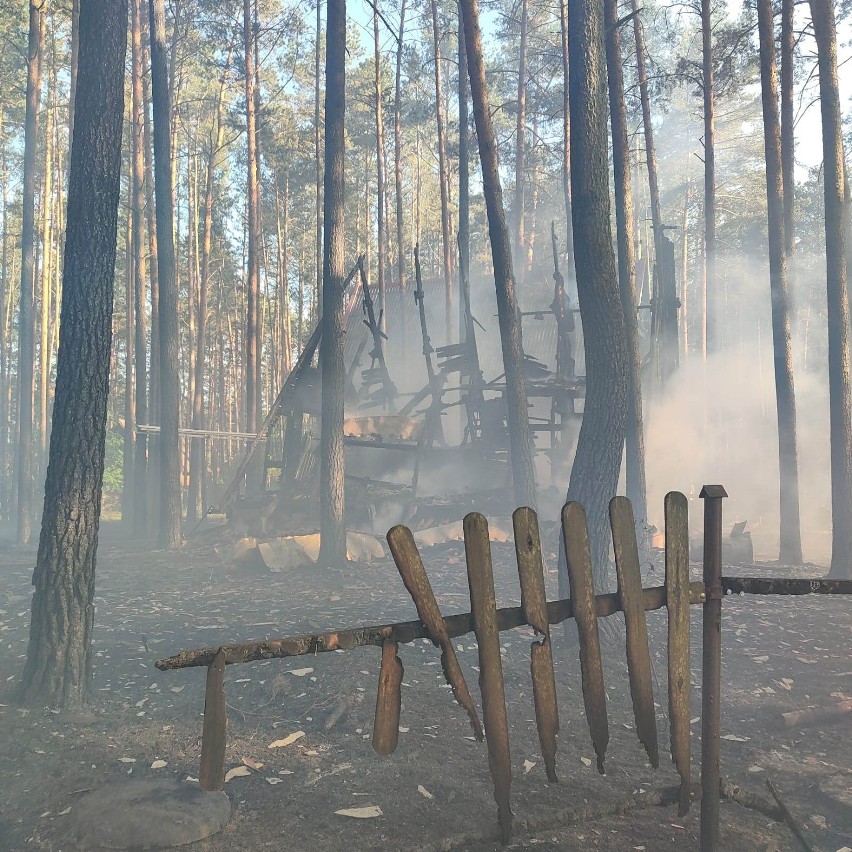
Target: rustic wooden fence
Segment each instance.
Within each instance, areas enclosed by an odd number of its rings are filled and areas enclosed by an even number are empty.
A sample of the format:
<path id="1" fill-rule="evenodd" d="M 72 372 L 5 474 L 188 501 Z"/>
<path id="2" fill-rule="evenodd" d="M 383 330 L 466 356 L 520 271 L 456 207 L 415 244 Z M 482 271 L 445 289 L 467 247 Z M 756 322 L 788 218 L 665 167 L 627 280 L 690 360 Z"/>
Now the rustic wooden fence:
<path id="1" fill-rule="evenodd" d="M 486 740 L 502 842 L 508 842 L 512 828 L 508 727 L 499 639 L 499 632 L 529 624 L 540 638 L 531 644 L 531 671 L 536 722 L 548 781 L 556 782 L 556 737 L 559 725 L 549 626 L 573 618 L 577 624 L 584 704 L 599 771 L 603 772 L 609 734 L 597 619 L 624 612 L 629 682 L 637 733 L 655 769 L 659 759 L 645 612 L 666 607 L 668 615 L 668 699 L 671 757 L 680 776 L 679 812 L 683 816 L 690 806 L 690 605 L 702 604 L 701 851 L 712 852 L 718 848 L 720 781 L 719 758 L 721 682 L 721 606 L 725 593 L 776 594 L 852 594 L 852 581 L 722 577 L 722 500 L 727 494 L 722 486 L 704 486 L 704 582 L 689 582 L 688 510 L 685 495 L 673 491 L 665 497 L 665 585 L 643 589 L 632 508 L 627 498 L 615 497 L 609 506 L 617 575 L 617 593 L 595 595 L 585 512 L 580 504 L 568 502 L 562 509 L 562 526 L 571 598 L 547 602 L 537 517 L 533 510 L 521 507 L 512 515 L 522 606 L 497 609 L 487 520 L 477 512 L 465 516 L 463 527 L 472 612 L 443 617 L 410 529 L 397 525 L 386 536 L 397 567 L 416 607 L 419 620 L 185 651 L 155 663 L 160 670 L 207 666 L 207 676 L 199 782 L 206 791 L 223 789 L 226 736 L 224 673 L 226 665 L 375 645 L 382 648 L 372 745 L 379 754 L 391 754 L 398 744 L 403 668 L 397 653 L 399 644 L 427 637 L 440 648 L 443 671 L 457 701 L 466 711 L 477 740 Z M 455 654 L 452 639 L 474 631 L 478 645 L 483 726 Z"/>

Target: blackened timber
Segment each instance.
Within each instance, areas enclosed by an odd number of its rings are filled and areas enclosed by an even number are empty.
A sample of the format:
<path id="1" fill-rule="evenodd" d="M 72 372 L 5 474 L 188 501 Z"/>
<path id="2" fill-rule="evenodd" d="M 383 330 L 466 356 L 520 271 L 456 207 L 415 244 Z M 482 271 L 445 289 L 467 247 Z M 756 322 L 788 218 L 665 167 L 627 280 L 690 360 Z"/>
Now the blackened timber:
<path id="1" fill-rule="evenodd" d="M 428 628 L 419 619 L 405 622 L 367 626 L 275 639 L 222 646 L 226 656 L 226 664 L 239 664 L 268 659 L 291 657 L 368 646 L 382 646 L 386 640 L 391 639 L 399 643 L 408 643 L 424 638 L 431 638 Z M 213 647 L 186 651 L 156 662 L 156 667 L 162 671 L 210 665 L 218 650 Z M 528 625 L 520 606 L 497 609 L 497 627 L 501 632 Z M 473 631 L 473 621 L 470 613 L 445 616 L 444 620 L 449 638 L 457 638 Z M 548 623 L 557 624 L 575 616 L 572 599 L 547 602 Z M 595 608 L 598 618 L 611 615 L 620 610 L 617 593 L 595 596 Z M 665 607 L 665 587 L 651 587 L 643 590 L 643 599 L 646 612 Z M 698 604 L 704 601 L 704 583 L 694 582 L 690 584 L 690 604 Z"/>
<path id="2" fill-rule="evenodd" d="M 383 345 L 383 340 L 388 338 L 380 329 L 381 318 L 377 321 L 375 314 L 373 302 L 364 266 L 364 260 L 363 255 L 359 260 L 358 266 L 360 274 L 363 298 L 363 309 L 366 316 L 364 323 L 371 333 L 374 346 L 370 353 L 373 364 L 380 365 L 364 371 L 361 376 L 365 377 L 375 371 L 375 379 L 381 382 L 383 401 L 388 409 L 392 414 L 397 390 L 390 378 L 385 359 Z M 380 244 L 379 250 L 380 254 L 383 248 Z"/>
<path id="3" fill-rule="evenodd" d="M 782 578 L 728 577 L 721 577 L 723 593 L 728 594 L 767 594 L 790 595 L 821 594 L 852 594 L 852 580 L 816 579 Z"/>

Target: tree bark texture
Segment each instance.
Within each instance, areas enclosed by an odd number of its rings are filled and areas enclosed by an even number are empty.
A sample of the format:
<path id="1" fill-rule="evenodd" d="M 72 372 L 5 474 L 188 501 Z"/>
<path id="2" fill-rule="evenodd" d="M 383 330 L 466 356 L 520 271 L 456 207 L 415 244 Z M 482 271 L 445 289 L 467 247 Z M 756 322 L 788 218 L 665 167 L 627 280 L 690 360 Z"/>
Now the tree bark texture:
<path id="1" fill-rule="evenodd" d="M 634 216 L 630 175 L 630 162 L 627 118 L 617 0 L 605 0 L 606 44 L 606 56 L 613 155 L 613 169 L 615 192 L 619 290 L 624 315 L 628 366 L 627 376 L 628 384 L 626 437 L 626 493 L 632 504 L 640 545 L 645 539 L 644 530 L 647 520 L 644 434 L 643 427 L 641 365 L 636 298 L 636 275 L 634 249 Z"/>
<path id="2" fill-rule="evenodd" d="M 515 501 L 518 506 L 536 507 L 536 487 L 532 445 L 529 427 L 528 405 L 523 368 L 523 353 L 521 341 L 521 321 L 515 291 L 510 237 L 504 211 L 497 150 L 488 97 L 477 0 L 461 0 L 471 93 L 478 144 L 495 279 L 499 322 L 505 374 L 511 459 Z"/>
<path id="3" fill-rule="evenodd" d="M 451 242 L 449 218 L 449 182 L 446 143 L 446 134 L 441 67 L 440 33 L 437 12 L 437 0 L 430 0 L 435 68 L 437 140 L 439 163 L 439 181 L 441 204 L 442 247 L 443 273 L 445 288 L 445 326 L 447 343 L 453 342 L 452 310 L 454 302 L 453 285 L 451 271 Z"/>
<path id="4" fill-rule="evenodd" d="M 709 356 L 717 350 L 718 339 L 717 318 L 717 304 L 718 300 L 716 272 L 715 173 L 715 102 L 712 48 L 712 27 L 711 12 L 712 0 L 701 0 L 702 61 L 704 139 L 704 220 L 705 280 L 704 295 L 705 302 L 704 325 L 705 355 Z"/>
<path id="5" fill-rule="evenodd" d="M 582 503 L 586 509 L 593 568 L 597 584 L 602 589 L 606 582 L 609 547 L 608 502 L 616 494 L 625 437 L 628 399 L 628 359 L 624 313 L 620 299 L 611 231 L 608 177 L 607 102 L 605 70 L 603 4 L 589 4 L 581 0 L 569 0 L 571 159 L 574 246 L 579 300 L 584 336 L 587 384 L 583 418 L 568 488 L 568 500 Z"/>
<path id="6" fill-rule="evenodd" d="M 37 0 L 29 0 L 29 28 L 27 50 L 27 72 L 22 189 L 21 258 L 18 342 L 18 459 L 17 482 L 17 539 L 20 544 L 30 544 L 33 532 L 33 494 L 34 490 L 33 453 L 34 338 L 35 332 L 34 297 L 35 255 L 35 197 L 36 153 L 45 22 L 43 4 Z"/>
<path id="7" fill-rule="evenodd" d="M 513 259 L 517 268 L 524 270 L 525 234 L 525 155 L 527 76 L 527 41 L 529 17 L 528 0 L 521 0 L 521 16 L 520 20 L 518 74 L 517 88 L 515 142 L 515 180 L 513 213 L 515 230 L 514 251 Z M 522 272 L 521 277 L 522 282 L 524 277 Z"/>
<path id="8" fill-rule="evenodd" d="M 396 214 L 397 266 L 398 284 L 403 293 L 406 289 L 406 263 L 404 237 L 404 208 L 402 182 L 402 92 L 401 88 L 403 55 L 403 42 L 405 27 L 406 0 L 402 0 L 400 11 L 400 18 L 396 59 L 394 114 L 394 163 Z M 403 324 L 407 313 L 402 312 Z M 405 324 L 402 328 L 403 336 L 405 333 Z"/>
<path id="9" fill-rule="evenodd" d="M 377 266 L 380 324 L 383 331 L 385 323 L 384 312 L 386 296 L 385 292 L 386 282 L 385 278 L 386 244 L 386 186 L 383 113 L 382 108 L 383 94 L 381 72 L 381 53 L 378 5 L 379 0 L 375 0 L 376 4 L 373 11 L 374 43 L 374 92 L 377 166 L 376 170 L 377 182 Z"/>
<path id="10" fill-rule="evenodd" d="M 850 388 L 849 309 L 847 283 L 846 230 L 847 210 L 844 201 L 844 161 L 842 139 L 842 127 L 837 66 L 837 47 L 834 4 L 826 0 L 811 0 L 810 4 L 818 53 L 820 99 L 823 139 L 823 165 L 827 283 L 828 341 L 830 420 L 832 526 L 832 554 L 830 576 L 836 578 L 850 578 L 852 574 L 852 394 Z"/>
<path id="11" fill-rule="evenodd" d="M 343 432 L 345 364 L 344 359 L 344 283 L 346 274 L 344 228 L 345 148 L 344 129 L 345 105 L 346 0 L 328 0 L 326 50 L 324 210 L 322 335 L 320 345 L 322 392 L 321 454 L 320 471 L 321 533 L 319 564 L 329 566 L 342 565 L 346 559 L 346 533 L 344 515 L 344 457 Z"/>
<path id="12" fill-rule="evenodd" d="M 781 0 L 781 36 L 780 41 L 781 67 L 780 82 L 781 148 L 784 194 L 784 236 L 788 283 L 793 299 L 795 299 L 795 220 L 794 215 L 795 199 L 794 82 L 794 0 Z"/>
<path id="13" fill-rule="evenodd" d="M 70 164 L 67 227 L 56 393 L 41 534 L 35 571 L 29 643 L 21 696 L 34 706 L 74 706 L 85 702 L 91 674 L 91 634 L 94 617 L 94 581 L 103 470 L 109 376 L 124 99 L 124 64 L 127 40 L 127 0 L 83 0 L 80 17 L 80 58 L 75 108 L 77 113 Z"/>
<path id="14" fill-rule="evenodd" d="M 178 371 L 179 357 L 179 337 L 175 267 L 173 196 L 172 186 L 169 89 L 166 57 L 164 0 L 149 0 L 151 43 L 151 75 L 152 87 L 155 211 L 157 237 L 159 362 L 159 410 L 160 432 L 157 452 L 160 470 L 158 543 L 166 549 L 176 548 L 181 543 L 181 514 L 179 426 L 180 387 Z"/>
<path id="15" fill-rule="evenodd" d="M 566 274 L 569 282 L 576 282 L 573 235 L 571 186 L 570 101 L 569 95 L 570 83 L 570 60 L 568 18 L 568 0 L 560 0 L 560 20 L 561 54 L 563 77 L 563 172 L 562 177 L 564 201 L 566 217 Z"/>
<path id="16" fill-rule="evenodd" d="M 260 330 L 259 253 L 260 213 L 259 190 L 259 166 L 257 144 L 256 100 L 255 91 L 257 85 L 254 48 L 255 28 L 252 0 L 244 0 L 245 94 L 246 100 L 247 148 L 247 211 L 248 215 L 247 244 L 246 322 L 244 343 L 245 347 L 245 373 L 246 379 L 244 416 L 247 431 L 256 432 L 261 420 Z"/>
<path id="17" fill-rule="evenodd" d="M 758 19 L 766 172 L 770 280 L 777 420 L 779 445 L 780 499 L 780 541 L 779 560 L 784 564 L 799 565 L 802 561 L 802 552 L 800 522 L 796 417 L 784 225 L 784 197 L 787 188 L 783 180 L 782 151 L 772 0 L 758 0 Z"/>

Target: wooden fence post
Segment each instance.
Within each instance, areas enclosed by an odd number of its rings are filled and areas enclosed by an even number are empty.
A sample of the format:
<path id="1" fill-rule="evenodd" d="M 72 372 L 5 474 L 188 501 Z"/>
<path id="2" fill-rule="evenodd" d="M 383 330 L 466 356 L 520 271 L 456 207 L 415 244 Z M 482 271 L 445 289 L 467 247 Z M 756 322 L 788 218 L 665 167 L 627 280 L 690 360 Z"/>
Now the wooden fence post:
<path id="1" fill-rule="evenodd" d="M 226 737 L 226 723 L 224 685 L 225 652 L 220 648 L 208 668 L 202 738 L 202 748 L 199 777 L 200 786 L 207 791 L 221 791 L 224 785 L 224 764 Z"/>
<path id="2" fill-rule="evenodd" d="M 720 784 L 719 752 L 721 717 L 721 613 L 723 592 L 721 583 L 722 569 L 722 499 L 728 495 L 722 485 L 705 485 L 699 495 L 704 501 L 704 537 L 703 574 L 706 596 L 703 611 L 702 719 L 702 759 L 701 776 L 702 786 L 700 852 L 715 852 L 718 848 Z"/>

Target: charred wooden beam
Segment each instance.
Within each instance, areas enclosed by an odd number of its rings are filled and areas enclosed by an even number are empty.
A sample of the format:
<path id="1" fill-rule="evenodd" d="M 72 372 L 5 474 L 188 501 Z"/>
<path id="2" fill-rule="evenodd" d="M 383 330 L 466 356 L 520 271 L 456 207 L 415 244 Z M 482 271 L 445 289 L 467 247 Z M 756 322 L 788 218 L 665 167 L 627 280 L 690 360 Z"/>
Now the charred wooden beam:
<path id="1" fill-rule="evenodd" d="M 224 765 L 226 738 L 226 721 L 224 685 L 225 655 L 223 649 L 219 648 L 208 668 L 206 688 L 199 781 L 201 788 L 207 791 L 222 791 L 224 784 Z"/>
<path id="2" fill-rule="evenodd" d="M 796 595 L 817 594 L 852 594 L 852 580 L 830 579 L 770 578 L 740 577 L 721 577 L 723 593 L 728 594 Z"/>
<path id="3" fill-rule="evenodd" d="M 424 638 L 431 638 L 428 628 L 419 620 L 368 626 L 222 646 L 226 664 L 231 665 L 277 658 L 283 658 L 370 646 L 382 646 L 388 639 L 401 643 L 408 643 Z M 184 651 L 154 663 L 160 671 L 210 665 L 218 650 L 215 646 Z M 521 607 L 506 607 L 497 610 L 497 625 L 501 632 L 528 624 Z M 444 621 L 450 638 L 457 638 L 473 631 L 473 621 L 470 613 L 445 616 Z M 573 600 L 548 601 L 547 608 L 549 624 L 557 624 L 574 617 Z M 617 593 L 595 596 L 595 609 L 598 617 L 605 617 L 620 610 Z M 643 590 L 643 598 L 646 611 L 659 609 L 665 606 L 665 587 L 654 587 Z M 704 587 L 701 582 L 690 583 L 690 604 L 699 604 L 704 602 Z"/>

